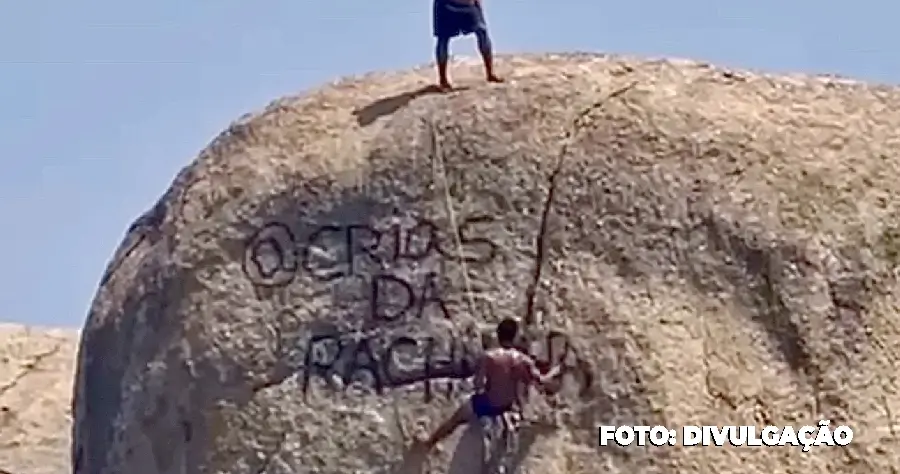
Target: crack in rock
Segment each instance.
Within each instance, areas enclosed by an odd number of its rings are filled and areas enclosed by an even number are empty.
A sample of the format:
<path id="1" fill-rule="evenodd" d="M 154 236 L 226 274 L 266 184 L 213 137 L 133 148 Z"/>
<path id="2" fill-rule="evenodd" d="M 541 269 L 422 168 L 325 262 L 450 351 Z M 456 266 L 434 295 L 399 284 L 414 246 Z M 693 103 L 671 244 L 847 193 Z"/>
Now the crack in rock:
<path id="1" fill-rule="evenodd" d="M 35 355 L 32 360 L 25 364 L 24 369 L 14 376 L 12 380 L 4 385 L 0 386 L 0 398 L 13 389 L 23 380 L 33 373 L 44 360 L 57 354 L 58 354 L 62 347 L 62 343 L 58 343 L 48 351 Z M 4 474 L 1 470 L 0 474 Z"/>
<path id="2" fill-rule="evenodd" d="M 545 261 L 546 243 L 550 216 L 554 203 L 557 186 L 557 178 L 561 174 L 566 157 L 570 150 L 571 142 L 577 133 L 589 125 L 587 120 L 591 113 L 603 107 L 608 101 L 621 96 L 635 87 L 639 83 L 635 81 L 625 86 L 615 90 L 607 96 L 600 100 L 593 103 L 582 110 L 573 120 L 571 129 L 567 130 L 563 137 L 563 143 L 558 154 L 554 168 L 548 178 L 548 192 L 543 204 L 541 219 L 535 246 L 535 263 L 531 281 L 526 291 L 526 303 L 524 323 L 528 326 L 540 325 L 541 321 L 536 321 L 535 310 L 535 303 L 537 290 L 541 280 Z"/>

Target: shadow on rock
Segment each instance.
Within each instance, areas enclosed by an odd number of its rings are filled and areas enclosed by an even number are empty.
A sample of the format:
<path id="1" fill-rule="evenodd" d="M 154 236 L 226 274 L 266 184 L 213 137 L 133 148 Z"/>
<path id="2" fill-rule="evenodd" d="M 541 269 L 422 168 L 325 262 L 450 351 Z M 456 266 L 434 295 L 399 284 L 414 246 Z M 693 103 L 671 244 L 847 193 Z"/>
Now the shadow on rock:
<path id="1" fill-rule="evenodd" d="M 424 474 L 426 463 L 427 463 L 428 453 L 422 446 L 414 442 L 411 446 L 407 447 L 402 460 L 391 472 L 394 474 Z"/>
<path id="2" fill-rule="evenodd" d="M 377 119 L 394 113 L 407 105 L 412 101 L 420 97 L 432 94 L 438 94 L 445 93 L 436 85 L 429 85 L 416 90 L 380 99 L 364 107 L 353 112 L 359 125 L 365 127 L 376 121 Z M 458 91 L 463 90 L 466 88 L 457 88 L 452 91 Z"/>
<path id="3" fill-rule="evenodd" d="M 448 470 L 448 474 L 469 474 L 482 472 L 484 441 L 484 431 L 481 425 L 476 423 L 470 423 L 465 429 L 460 437 L 455 450 L 452 456 Z"/>
<path id="4" fill-rule="evenodd" d="M 505 440 L 499 436 L 495 437 L 489 448 L 489 455 L 485 464 L 484 451 L 485 445 L 484 438 L 485 432 L 483 427 L 476 424 L 469 425 L 462 434 L 454 452 L 447 473 L 452 474 L 469 474 L 473 473 L 494 474 L 516 474 L 538 438 L 556 432 L 556 427 L 545 424 L 533 423 L 527 423 L 519 428 L 517 433 L 518 441 L 514 450 L 508 452 Z"/>

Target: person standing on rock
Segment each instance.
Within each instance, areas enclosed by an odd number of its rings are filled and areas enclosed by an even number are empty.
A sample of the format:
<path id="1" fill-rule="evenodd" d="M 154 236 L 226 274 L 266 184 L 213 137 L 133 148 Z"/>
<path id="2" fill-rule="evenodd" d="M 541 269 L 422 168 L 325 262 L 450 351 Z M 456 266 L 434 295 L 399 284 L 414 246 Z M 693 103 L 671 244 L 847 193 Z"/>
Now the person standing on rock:
<path id="1" fill-rule="evenodd" d="M 556 364 L 543 375 L 532 358 L 515 347 L 515 342 L 518 332 L 518 322 L 510 317 L 499 322 L 496 331 L 499 346 L 488 350 L 480 357 L 474 377 L 475 394 L 471 396 L 445 421 L 426 440 L 418 441 L 427 452 L 465 423 L 477 421 L 483 418 L 495 418 L 513 410 L 518 403 L 521 387 L 536 383 L 546 388 L 561 374 L 562 367 Z"/>
<path id="2" fill-rule="evenodd" d="M 487 81 L 499 83 L 504 81 L 493 72 L 493 55 L 492 46 L 486 22 L 481 4 L 482 0 L 433 0 L 433 33 L 436 40 L 436 48 L 435 53 L 439 79 L 439 86 L 441 90 L 446 91 L 453 90 L 448 78 L 447 70 L 449 59 L 449 42 L 457 36 L 472 34 L 476 35 L 478 47 L 483 60 Z"/>

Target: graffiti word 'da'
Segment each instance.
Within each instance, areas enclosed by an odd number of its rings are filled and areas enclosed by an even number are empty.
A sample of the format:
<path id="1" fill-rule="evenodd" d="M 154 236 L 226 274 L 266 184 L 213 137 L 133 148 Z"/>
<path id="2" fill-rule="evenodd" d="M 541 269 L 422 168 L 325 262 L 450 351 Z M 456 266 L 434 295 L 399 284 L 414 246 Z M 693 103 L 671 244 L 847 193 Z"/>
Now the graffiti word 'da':
<path id="1" fill-rule="evenodd" d="M 439 287 L 439 274 L 432 272 L 425 274 L 422 285 L 415 285 L 403 278 L 387 274 L 379 274 L 372 277 L 371 281 L 369 306 L 370 310 L 370 320 L 390 323 L 407 320 L 421 320 L 428 310 L 439 312 L 446 319 L 451 319 L 451 314 L 447 305 L 441 296 L 441 291 Z"/>
<path id="2" fill-rule="evenodd" d="M 308 394 L 311 380 L 315 378 L 329 380 L 336 375 L 347 385 L 355 381 L 366 381 L 380 395 L 388 388 L 397 388 L 421 384 L 425 401 L 429 402 L 433 400 L 438 387 L 444 387 L 445 394 L 450 397 L 453 391 L 453 380 L 461 380 L 472 376 L 478 359 L 484 350 L 481 337 L 453 337 L 442 343 L 432 336 L 407 333 L 394 333 L 370 336 L 356 339 L 340 334 L 318 335 L 311 338 L 305 350 L 302 388 L 304 395 Z M 583 396 L 589 392 L 594 379 L 591 369 L 569 343 L 568 337 L 560 332 L 547 336 L 545 356 L 537 360 L 537 365 L 544 371 L 554 364 L 562 365 L 564 373 L 574 375 Z M 562 344 L 553 344 L 558 339 Z M 560 350 L 551 350 L 555 345 Z"/>

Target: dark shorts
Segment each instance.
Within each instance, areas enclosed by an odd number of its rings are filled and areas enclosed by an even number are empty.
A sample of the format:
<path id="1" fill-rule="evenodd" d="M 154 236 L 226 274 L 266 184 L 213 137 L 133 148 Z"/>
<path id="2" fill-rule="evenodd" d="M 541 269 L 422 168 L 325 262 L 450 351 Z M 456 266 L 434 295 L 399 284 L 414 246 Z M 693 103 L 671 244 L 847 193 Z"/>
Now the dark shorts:
<path id="1" fill-rule="evenodd" d="M 478 418 L 485 418 L 483 417 L 494 418 L 503 415 L 503 414 L 512 410 L 512 406 L 496 407 L 492 405 L 486 394 L 482 393 L 470 396 L 470 400 L 473 411 Z"/>
<path id="2" fill-rule="evenodd" d="M 451 38 L 462 35 L 466 35 L 481 31 L 486 31 L 487 27 L 481 4 L 470 4 L 457 0 L 434 0 L 433 7 L 433 35 L 438 38 Z"/>

